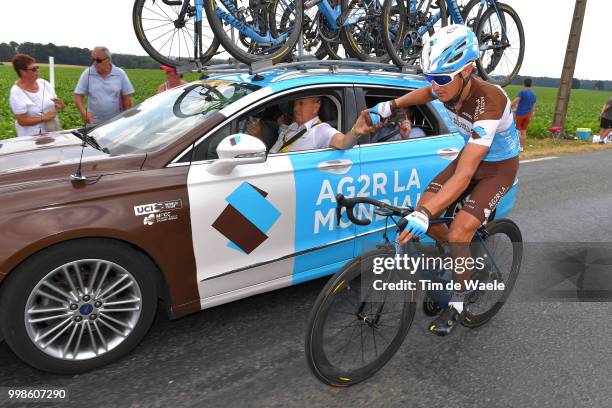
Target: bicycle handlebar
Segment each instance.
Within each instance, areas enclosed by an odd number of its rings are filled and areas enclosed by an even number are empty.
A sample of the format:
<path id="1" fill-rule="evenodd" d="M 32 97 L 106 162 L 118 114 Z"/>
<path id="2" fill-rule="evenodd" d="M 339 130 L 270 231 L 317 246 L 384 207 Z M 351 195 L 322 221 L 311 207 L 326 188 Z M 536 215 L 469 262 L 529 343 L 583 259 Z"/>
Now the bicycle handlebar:
<path id="1" fill-rule="evenodd" d="M 408 214 L 414 211 L 414 208 L 410 207 L 397 207 L 369 197 L 365 197 L 345 198 L 343 194 L 338 194 L 336 197 L 337 204 L 336 211 L 336 219 L 338 224 L 340 223 L 341 215 L 341 211 L 343 207 L 346 207 L 347 216 L 351 222 L 357 225 L 369 225 L 372 221 L 368 219 L 364 220 L 359 220 L 354 214 L 354 209 L 355 205 L 363 203 L 366 204 L 370 204 L 391 211 L 391 215 L 395 215 L 403 217 Z M 406 227 L 406 220 L 402 218 L 397 224 L 401 231 Z"/>

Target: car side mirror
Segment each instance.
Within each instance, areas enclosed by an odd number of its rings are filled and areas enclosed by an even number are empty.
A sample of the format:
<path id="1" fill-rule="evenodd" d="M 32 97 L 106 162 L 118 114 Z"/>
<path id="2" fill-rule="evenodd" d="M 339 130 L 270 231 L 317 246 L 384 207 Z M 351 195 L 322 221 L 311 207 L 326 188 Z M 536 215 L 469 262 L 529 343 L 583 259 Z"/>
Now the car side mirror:
<path id="1" fill-rule="evenodd" d="M 237 165 L 262 163 L 266 161 L 267 157 L 267 152 L 265 144 L 259 139 L 250 135 L 239 133 L 227 137 L 222 140 L 216 148 L 218 159 L 209 165 L 207 171 L 212 174 L 217 175 L 226 175 L 232 172 Z"/>

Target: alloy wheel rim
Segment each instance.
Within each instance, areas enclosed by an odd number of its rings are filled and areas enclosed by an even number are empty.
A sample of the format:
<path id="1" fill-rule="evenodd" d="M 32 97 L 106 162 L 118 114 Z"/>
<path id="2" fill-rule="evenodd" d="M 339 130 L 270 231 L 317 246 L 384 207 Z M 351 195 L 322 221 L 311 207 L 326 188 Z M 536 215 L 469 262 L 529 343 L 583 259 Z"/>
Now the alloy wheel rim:
<path id="1" fill-rule="evenodd" d="M 142 294 L 136 279 L 126 269 L 111 261 L 99 259 L 85 259 L 66 263 L 56 268 L 43 277 L 33 289 L 28 298 L 24 312 L 24 320 L 28 336 L 34 345 L 45 354 L 58 359 L 76 361 L 99 357 L 118 347 L 132 332 L 140 317 L 142 309 Z"/>

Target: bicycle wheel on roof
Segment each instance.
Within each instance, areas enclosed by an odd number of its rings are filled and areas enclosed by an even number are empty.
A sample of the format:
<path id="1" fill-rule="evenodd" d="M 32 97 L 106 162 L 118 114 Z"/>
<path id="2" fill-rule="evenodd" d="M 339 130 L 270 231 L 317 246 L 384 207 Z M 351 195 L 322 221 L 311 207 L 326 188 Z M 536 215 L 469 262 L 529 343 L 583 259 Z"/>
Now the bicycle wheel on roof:
<path id="1" fill-rule="evenodd" d="M 217 52 L 220 42 L 215 38 L 207 20 L 203 18 L 196 22 L 196 8 L 187 0 L 135 0 L 133 10 L 133 24 L 138 41 L 147 53 L 162 65 L 175 66 L 184 65 L 197 61 L 201 64 L 208 62 Z"/>
<path id="2" fill-rule="evenodd" d="M 290 56 L 299 36 L 303 19 L 303 6 L 302 1 L 285 0 L 205 0 L 204 4 L 208 20 L 215 35 L 228 53 L 241 62 L 250 63 L 260 60 L 268 59 L 275 63 L 285 60 Z"/>
<path id="3" fill-rule="evenodd" d="M 495 8 L 490 7 L 483 14 L 478 23 L 475 31 L 480 45 L 480 58 L 477 62 L 477 66 L 480 76 L 490 82 L 503 86 L 510 84 L 517 76 L 521 67 L 525 50 L 525 37 L 523 27 L 519 17 L 515 10 L 503 3 L 497 3 Z"/>
<path id="4" fill-rule="evenodd" d="M 386 50 L 393 63 L 398 66 L 409 66 L 418 65 L 424 41 L 438 29 L 448 24 L 448 16 L 445 1 L 421 0 L 415 4 L 415 10 L 410 11 L 410 0 L 385 0 L 383 7 L 383 24 L 386 28 L 383 32 L 383 39 Z"/>

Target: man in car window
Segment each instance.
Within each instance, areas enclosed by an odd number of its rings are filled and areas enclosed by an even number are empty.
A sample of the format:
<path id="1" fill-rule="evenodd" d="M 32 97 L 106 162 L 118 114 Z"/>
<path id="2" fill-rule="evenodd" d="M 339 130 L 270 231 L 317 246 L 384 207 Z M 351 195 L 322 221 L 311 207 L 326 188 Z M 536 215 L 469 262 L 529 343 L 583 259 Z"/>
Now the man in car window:
<path id="1" fill-rule="evenodd" d="M 351 130 L 345 134 L 340 132 L 327 123 L 321 121 L 318 115 L 321 104 L 321 97 L 307 97 L 298 99 L 294 102 L 293 115 L 294 122 L 289 125 L 279 136 L 277 141 L 270 150 L 270 153 L 279 153 L 295 151 L 319 149 L 325 148 L 348 149 L 354 146 L 361 135 L 371 132 L 373 128 L 368 125 L 366 117 L 367 113 L 364 110 Z"/>

